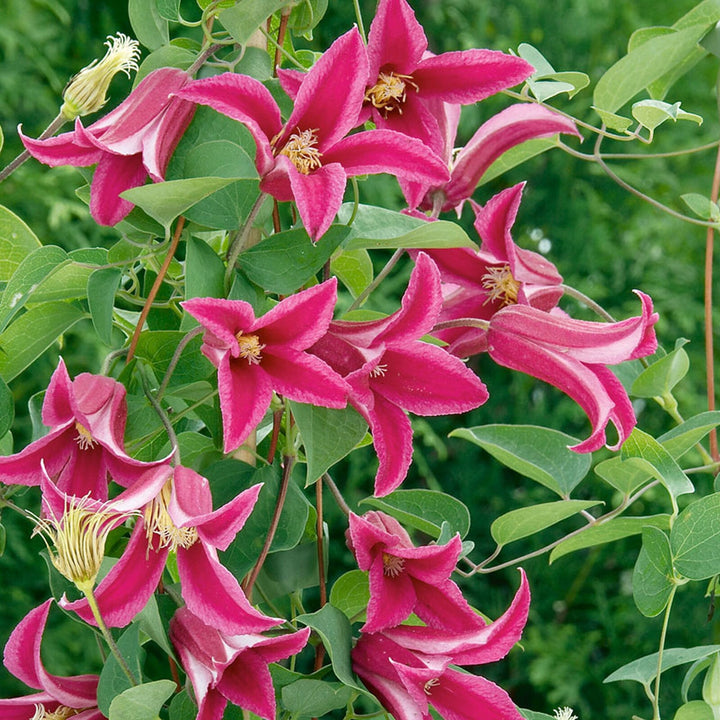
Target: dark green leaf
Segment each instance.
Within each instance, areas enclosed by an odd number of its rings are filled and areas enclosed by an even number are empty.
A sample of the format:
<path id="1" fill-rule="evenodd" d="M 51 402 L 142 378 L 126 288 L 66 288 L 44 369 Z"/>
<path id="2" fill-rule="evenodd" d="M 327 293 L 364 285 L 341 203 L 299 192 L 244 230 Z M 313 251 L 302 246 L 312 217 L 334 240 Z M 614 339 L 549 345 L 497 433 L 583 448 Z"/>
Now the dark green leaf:
<path id="1" fill-rule="evenodd" d="M 159 330 L 157 331 L 145 331 L 140 335 L 136 350 L 136 355 L 148 361 L 153 368 L 156 377 L 162 377 L 168 368 L 179 342 L 186 337 L 186 333 L 179 331 L 171 331 Z M 173 373 L 171 381 L 172 386 L 184 385 L 208 377 L 214 370 L 212 365 L 199 353 L 203 338 L 199 336 L 192 339 L 187 345 L 182 353 Z"/>
<path id="2" fill-rule="evenodd" d="M 169 716 L 169 720 L 195 720 L 198 713 L 198 708 L 190 698 L 187 692 L 184 690 L 174 696 L 169 706 L 168 712 Z"/>
<path id="3" fill-rule="evenodd" d="M 364 615 L 370 598 L 368 573 L 361 570 L 352 570 L 343 574 L 336 580 L 331 589 L 330 596 L 330 603 L 339 609 L 350 619 L 364 620 Z"/>
<path id="4" fill-rule="evenodd" d="M 157 720 L 162 706 L 175 690 L 175 682 L 168 680 L 159 680 L 129 688 L 116 697 L 111 703 L 109 713 L 109 720 Z"/>
<path id="5" fill-rule="evenodd" d="M 262 596 L 272 599 L 308 588 L 318 586 L 319 582 L 317 547 L 316 542 L 303 542 L 288 550 L 273 552 L 267 556 L 257 580 L 258 585 L 262 591 Z"/>
<path id="6" fill-rule="evenodd" d="M 87 292 L 88 302 L 93 324 L 100 339 L 107 345 L 112 345 L 113 313 L 115 296 L 122 276 L 122 271 L 118 268 L 103 268 L 93 272 L 87 282 Z"/>
<path id="7" fill-rule="evenodd" d="M 104 665 L 100 675 L 97 693 L 98 707 L 105 716 L 109 717 L 111 703 L 116 696 L 132 686 L 130 682 L 114 655 L 110 654 Z M 139 641 L 139 626 L 132 624 L 117 641 L 119 651 L 137 681 L 142 681 L 142 668 L 145 657 L 145 652 L 142 648 Z"/>
<path id="8" fill-rule="evenodd" d="M 40 242 L 30 228 L 16 215 L 4 206 L 0 206 L 0 282 L 8 282 L 22 261 L 30 254 L 41 246 Z"/>
<path id="9" fill-rule="evenodd" d="M 168 43 L 169 39 L 168 22 L 159 15 L 155 0 L 128 0 L 128 13 L 134 34 L 138 41 L 150 50 L 154 50 Z"/>
<path id="10" fill-rule="evenodd" d="M 12 426 L 14 419 L 14 401 L 12 393 L 2 378 L 0 376 L 0 438 L 3 438 L 8 432 Z"/>
<path id="11" fill-rule="evenodd" d="M 321 680 L 301 679 L 282 688 L 281 695 L 283 707 L 290 712 L 305 717 L 322 717 L 333 710 L 345 707 L 354 692 L 352 688 L 336 683 L 325 682 Z"/>
<path id="12" fill-rule="evenodd" d="M 633 577 L 633 595 L 636 605 L 642 614 L 648 617 L 653 617 L 661 613 L 666 607 L 675 584 L 674 579 L 670 542 L 666 533 L 655 527 L 645 527 L 642 531 L 643 540 L 642 547 L 634 568 Z"/>
<path id="13" fill-rule="evenodd" d="M 211 247 L 204 241 L 195 237 L 190 237 L 187 242 L 186 261 L 185 299 L 200 297 L 206 297 L 221 298 L 225 296 L 224 285 L 225 264 Z"/>

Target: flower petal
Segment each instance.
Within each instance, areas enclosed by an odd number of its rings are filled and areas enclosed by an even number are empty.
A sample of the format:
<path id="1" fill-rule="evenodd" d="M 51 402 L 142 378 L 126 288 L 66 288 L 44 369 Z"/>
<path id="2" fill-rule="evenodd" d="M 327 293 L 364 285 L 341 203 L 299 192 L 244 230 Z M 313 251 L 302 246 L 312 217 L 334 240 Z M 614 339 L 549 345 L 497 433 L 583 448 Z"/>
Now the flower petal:
<path id="1" fill-rule="evenodd" d="M 247 332 L 252 326 L 255 321 L 255 315 L 250 304 L 244 301 L 213 298 L 193 298 L 180 303 L 183 308 L 207 329 L 211 331 L 216 338 L 223 341 L 226 348 L 237 352 L 237 342 L 236 337 L 239 332 Z"/>
<path id="2" fill-rule="evenodd" d="M 142 185 L 147 177 L 147 172 L 142 162 L 142 155 L 138 154 L 126 156 L 104 153 L 99 160 L 94 173 L 91 187 L 90 210 L 92 217 L 101 225 L 112 226 L 121 221 L 134 207 L 133 203 L 120 197 L 120 194 L 126 190 Z"/>
<path id="3" fill-rule="evenodd" d="M 69 165 L 77 167 L 85 167 L 98 163 L 104 154 L 102 150 L 78 140 L 76 131 L 66 133 L 43 140 L 36 140 L 24 135 L 19 126 L 18 133 L 27 151 L 34 157 L 41 162 L 52 167 L 63 165 Z M 79 118 L 76 121 L 76 127 L 82 127 Z"/>

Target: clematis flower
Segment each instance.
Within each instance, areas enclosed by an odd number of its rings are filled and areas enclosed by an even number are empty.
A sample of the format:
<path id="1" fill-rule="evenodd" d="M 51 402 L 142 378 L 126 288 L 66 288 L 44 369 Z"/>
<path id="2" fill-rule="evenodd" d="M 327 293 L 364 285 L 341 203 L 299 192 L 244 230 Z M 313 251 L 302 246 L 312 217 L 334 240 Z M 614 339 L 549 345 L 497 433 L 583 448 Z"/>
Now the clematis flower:
<path id="1" fill-rule="evenodd" d="M 348 541 L 360 568 L 369 572 L 370 598 L 367 609 L 367 620 L 362 629 L 365 633 L 373 633 L 398 625 L 414 613 L 431 626 L 457 631 L 481 625 L 482 621 L 465 600 L 459 587 L 449 578 L 458 561 L 462 546 L 460 536 L 456 534 L 447 544 L 415 547 L 406 531 L 397 520 L 379 511 L 371 511 L 360 517 L 351 512 L 349 519 Z"/>
<path id="2" fill-rule="evenodd" d="M 351 387 L 349 400 L 370 425 L 380 466 L 375 481 L 375 496 L 383 496 L 397 488 L 405 477 L 412 458 L 412 429 L 405 410 L 421 415 L 435 415 L 465 412 L 484 403 L 488 397 L 486 387 L 464 363 L 441 348 L 419 340 L 436 324 L 442 303 L 439 271 L 426 254 L 420 253 L 402 301 L 401 309 L 387 318 L 365 322 L 336 321 L 331 323 L 328 332 L 313 346 L 312 351 L 342 375 Z"/>
<path id="3" fill-rule="evenodd" d="M 227 73 L 192 82 L 177 93 L 178 97 L 210 106 L 247 126 L 256 143 L 256 167 L 261 178 L 260 189 L 280 201 L 295 201 L 299 214 L 310 237 L 315 241 L 327 231 L 341 204 L 348 176 L 388 173 L 418 181 L 443 182 L 447 179 L 447 171 L 442 162 L 419 141 L 388 131 L 365 131 L 345 137 L 357 124 L 364 97 L 368 69 L 366 52 L 356 27 L 334 42 L 308 73 L 297 93 L 293 110 L 287 122 L 283 125 L 279 107 L 268 90 L 259 81 L 243 75 Z"/>
<path id="4" fill-rule="evenodd" d="M 228 701 L 266 720 L 274 720 L 276 713 L 275 695 L 268 664 L 299 653 L 306 644 L 310 633 L 309 627 L 293 633 L 271 637 L 255 634 L 241 634 L 229 635 L 204 622 L 186 608 L 180 608 L 171 620 L 169 634 L 180 656 L 184 668 L 192 683 L 198 706 L 197 720 L 220 720 Z"/>
<path id="5" fill-rule="evenodd" d="M 273 389 L 292 400 L 333 408 L 346 407 L 349 388 L 345 381 L 323 361 L 305 351 L 325 333 L 331 320 L 336 298 L 336 278 L 327 281 L 284 299 L 263 316 L 256 318 L 250 304 L 242 301 L 207 298 L 194 298 L 181 303 L 185 310 L 204 326 L 202 352 L 218 369 L 218 382 L 224 432 L 224 447 L 226 454 L 237 448 L 258 424 L 270 405 Z"/>
<path id="6" fill-rule="evenodd" d="M 458 248 L 431 250 L 427 252 L 438 266 L 443 283 L 443 307 L 437 321 L 443 322 L 460 318 L 472 318 L 488 320 L 501 308 L 512 304 L 529 305 L 548 312 L 555 307 L 563 293 L 561 276 L 554 265 L 540 254 L 518 247 L 513 240 L 511 230 L 516 218 L 525 184 L 521 183 L 492 197 L 483 208 L 473 203 L 476 218 L 474 226 L 482 241 L 479 252 L 468 248 Z M 478 328 L 465 327 L 441 330 L 433 334 L 449 344 L 446 350 L 460 357 L 468 357 L 486 349 L 486 331 Z"/>
<path id="7" fill-rule="evenodd" d="M 85 128 L 78 118 L 73 131 L 43 140 L 32 139 L 19 132 L 22 142 L 32 156 L 49 166 L 68 165 L 83 167 L 97 164 L 92 180 L 90 206 L 91 215 L 100 225 L 116 225 L 132 210 L 133 204 L 119 196 L 122 192 L 143 184 L 149 175 L 154 182 L 162 182 L 171 155 L 194 114 L 195 106 L 172 95 L 192 80 L 188 74 L 176 68 L 161 68 L 148 74 L 119 106 L 99 120 Z"/>
<path id="8" fill-rule="evenodd" d="M 43 664 L 41 656 L 41 644 L 49 610 L 54 600 L 50 599 L 28 613 L 13 631 L 5 647 L 4 656 L 5 667 L 16 677 L 28 686 L 41 692 L 17 698 L 0 699 L 0 714 L 4 720 L 28 720 L 32 718 L 67 718 L 71 716 L 80 720 L 100 720 L 104 717 L 97 707 L 97 687 L 100 678 L 96 675 L 83 675 L 64 677 L 49 674 Z"/>
<path id="9" fill-rule="evenodd" d="M 401 185 L 410 210 L 432 211 L 432 217 L 437 218 L 440 213 L 455 209 L 460 212 L 465 200 L 471 197 L 478 183 L 492 163 L 513 147 L 533 138 L 548 138 L 560 133 L 580 135 L 571 119 L 538 105 L 528 104 L 517 104 L 503 110 L 481 125 L 466 145 L 457 152 L 455 146 L 460 106 L 447 103 L 440 103 L 435 112 L 443 142 L 441 154 L 447 164 L 451 179 L 443 185 L 400 181 Z"/>
<path id="10" fill-rule="evenodd" d="M 422 27 L 417 21 L 412 9 L 405 0 L 380 0 L 368 36 L 367 50 L 369 69 L 363 112 L 360 117 L 361 123 L 369 118 L 380 128 L 392 129 L 421 140 L 439 154 L 442 150 L 442 135 L 432 105 L 440 101 L 455 104 L 467 104 L 474 103 L 523 81 L 533 73 L 533 67 L 521 58 L 494 51 L 483 49 L 449 52 L 437 55 L 427 52 L 428 42 Z"/>
<path id="11" fill-rule="evenodd" d="M 606 442 L 605 428 L 610 421 L 617 428 L 618 440 L 610 449 L 618 449 L 629 435 L 636 423 L 635 414 L 626 392 L 619 380 L 606 366 L 652 354 L 657 348 L 654 326 L 658 319 L 649 296 L 635 290 L 642 303 L 642 315 L 621 322 L 604 323 L 574 320 L 558 312 L 548 313 L 532 307 L 516 305 L 501 308 L 490 320 L 487 335 L 487 350 L 494 361 L 503 366 L 523 372 L 555 386 L 575 400 L 587 414 L 592 424 L 592 432 L 589 438 L 571 448 L 577 452 L 593 452 Z"/>
<path id="12" fill-rule="evenodd" d="M 40 485 L 43 473 L 40 465 L 43 460 L 47 472 L 65 493 L 79 497 L 87 495 L 103 502 L 108 496 L 108 474 L 118 483 L 126 487 L 136 480 L 146 469 L 162 464 L 164 460 L 148 463 L 133 459 L 125 452 L 123 439 L 127 414 L 124 385 L 111 378 L 84 372 L 71 381 L 64 362 L 60 359 L 44 397 L 42 412 L 42 422 L 51 428 L 48 434 L 33 442 L 20 452 L 10 456 L 0 457 L 0 481 L 7 484 Z"/>
<path id="13" fill-rule="evenodd" d="M 226 550 L 247 519 L 255 504 L 261 485 L 251 487 L 214 512 L 208 480 L 188 468 L 177 466 L 165 469 L 160 487 L 153 485 L 154 493 L 147 501 L 134 528 L 125 552 L 97 587 L 94 593 L 104 621 L 110 627 L 126 626 L 146 604 L 157 586 L 170 553 L 175 551 L 182 594 L 188 608 L 225 632 L 231 633 L 263 631 L 277 624 L 280 620 L 265 616 L 251 606 L 237 580 L 219 561 L 216 550 Z M 64 609 L 74 611 L 87 622 L 96 624 L 86 599 L 70 602 L 63 598 L 59 603 Z"/>

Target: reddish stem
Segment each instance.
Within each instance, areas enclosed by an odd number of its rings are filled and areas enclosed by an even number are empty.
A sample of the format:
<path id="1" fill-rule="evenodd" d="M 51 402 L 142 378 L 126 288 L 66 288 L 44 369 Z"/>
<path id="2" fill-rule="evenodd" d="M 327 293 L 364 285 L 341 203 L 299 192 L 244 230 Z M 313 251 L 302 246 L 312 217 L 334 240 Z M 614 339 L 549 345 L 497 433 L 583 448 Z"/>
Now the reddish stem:
<path id="1" fill-rule="evenodd" d="M 290 8 L 286 8 L 281 15 L 277 39 L 277 46 L 275 52 L 273 68 L 273 75 L 277 77 L 277 69 L 281 63 L 282 55 L 281 49 L 283 45 L 285 37 L 290 12 Z"/>
<path id="2" fill-rule="evenodd" d="M 273 428 L 267 460 L 269 464 L 272 464 L 277 447 L 283 413 L 283 410 L 278 410 L 273 413 Z"/>

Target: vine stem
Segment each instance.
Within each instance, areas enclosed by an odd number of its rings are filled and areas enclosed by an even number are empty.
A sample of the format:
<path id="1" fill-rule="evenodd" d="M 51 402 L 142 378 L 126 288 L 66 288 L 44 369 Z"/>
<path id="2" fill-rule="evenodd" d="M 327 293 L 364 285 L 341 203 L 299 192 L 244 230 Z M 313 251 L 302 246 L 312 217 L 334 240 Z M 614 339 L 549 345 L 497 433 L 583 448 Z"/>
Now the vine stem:
<path id="1" fill-rule="evenodd" d="M 149 385 L 148 380 L 142 368 L 138 368 L 140 371 L 140 375 L 144 393 L 161 421 L 170 441 L 172 449 L 172 459 L 175 465 L 179 465 L 181 461 L 179 447 L 177 437 L 170 421 L 167 415 L 158 401 L 153 395 Z"/>
<path id="2" fill-rule="evenodd" d="M 671 590 L 666 607 L 663 622 L 659 646 L 657 669 L 655 684 L 653 704 L 653 720 L 660 720 L 659 697 L 663 655 L 669 621 L 670 614 L 676 590 L 678 586 L 674 584 Z"/>
<path id="3" fill-rule="evenodd" d="M 277 43 L 275 51 L 273 66 L 273 76 L 277 78 L 277 69 L 280 65 L 283 53 L 282 52 L 287 27 L 290 13 L 290 8 L 285 7 L 281 13 L 280 22 L 278 29 Z"/>
<path id="4" fill-rule="evenodd" d="M 353 0 L 353 4 L 358 28 L 364 43 L 367 44 L 366 32 L 364 27 L 362 15 L 359 3 L 359 0 Z"/>
<path id="5" fill-rule="evenodd" d="M 560 286 L 565 294 L 575 299 L 584 304 L 599 316 L 610 322 L 615 322 L 615 318 L 597 303 L 580 291 L 573 287 L 562 283 Z"/>
<path id="6" fill-rule="evenodd" d="M 178 343 L 159 388 L 156 397 L 157 401 L 160 402 L 166 390 L 172 375 L 179 361 L 181 354 L 190 342 L 199 335 L 204 332 L 204 328 L 201 325 L 188 332 Z"/>
<path id="7" fill-rule="evenodd" d="M 246 245 L 253 223 L 259 212 L 267 194 L 261 192 L 250 211 L 241 232 L 236 238 L 228 251 L 227 264 L 224 281 L 226 290 L 229 290 L 230 283 L 236 262 L 238 257 Z"/>
<path id="8" fill-rule="evenodd" d="M 181 215 L 178 219 L 172 240 L 164 261 L 149 293 L 142 310 L 129 347 L 126 360 L 126 364 L 130 362 L 134 355 L 139 338 L 141 332 L 156 296 L 165 278 L 168 269 L 178 246 L 180 237 L 185 223 L 185 218 Z"/>
<path id="9" fill-rule="evenodd" d="M 329 474 L 325 473 L 322 479 L 325 484 L 330 490 L 340 510 L 347 516 L 349 516 L 351 509 L 343 497 L 339 489 Z"/>
<path id="10" fill-rule="evenodd" d="M 357 309 L 376 288 L 389 273 L 405 251 L 401 248 L 395 251 L 382 270 L 378 274 L 374 280 L 358 295 L 348 309 L 347 312 Z"/>
<path id="11" fill-rule="evenodd" d="M 2 182 L 14 172 L 20 166 L 31 157 L 29 151 L 25 150 L 0 171 L 0 182 Z M 42 133 L 37 139 L 43 140 L 53 135 L 67 122 L 67 118 L 60 112 L 46 129 Z"/>

